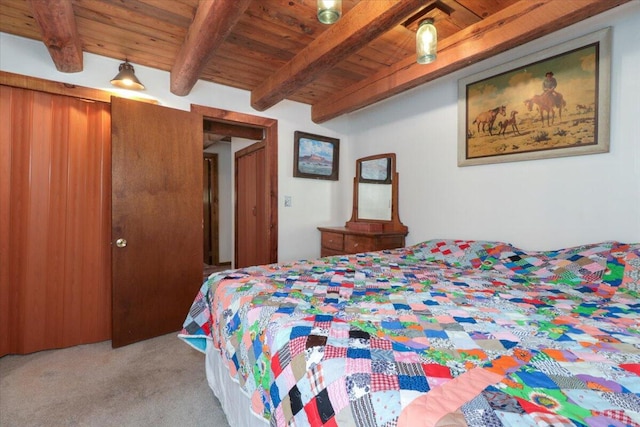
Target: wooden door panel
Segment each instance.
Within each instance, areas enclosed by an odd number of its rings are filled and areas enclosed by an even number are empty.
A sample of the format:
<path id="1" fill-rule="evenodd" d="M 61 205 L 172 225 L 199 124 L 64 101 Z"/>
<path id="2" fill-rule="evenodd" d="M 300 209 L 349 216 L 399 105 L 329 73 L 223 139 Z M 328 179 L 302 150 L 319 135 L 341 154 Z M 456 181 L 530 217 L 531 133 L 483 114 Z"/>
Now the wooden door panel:
<path id="1" fill-rule="evenodd" d="M 265 177 L 266 175 L 266 159 L 265 148 L 263 147 L 255 152 L 256 159 L 255 172 L 255 180 L 256 192 L 255 196 L 256 204 L 256 209 L 254 217 L 255 221 L 255 246 L 256 248 L 253 263 L 255 265 L 262 265 L 270 262 L 269 245 L 269 220 L 267 208 L 270 195 L 267 190 Z"/>
<path id="2" fill-rule="evenodd" d="M 203 204 L 203 262 L 206 264 L 213 265 L 211 242 L 211 190 L 210 185 L 211 163 L 211 159 L 205 157 L 203 160 L 202 176 L 203 182 L 203 192 L 202 196 Z"/>
<path id="3" fill-rule="evenodd" d="M 237 190 L 236 195 L 237 199 L 236 214 L 237 221 L 236 228 L 237 232 L 236 245 L 236 268 L 247 267 L 245 266 L 255 265 L 256 253 L 256 232 L 257 230 L 255 217 L 257 209 L 256 204 L 256 176 L 257 156 L 254 152 L 238 156 L 236 162 L 236 182 Z"/>
<path id="4" fill-rule="evenodd" d="M 271 244 L 270 240 L 271 230 L 270 194 L 266 177 L 267 165 L 266 145 L 264 141 L 260 141 L 236 153 L 236 251 L 236 268 L 254 265 L 261 265 L 274 262 L 271 253 Z"/>
<path id="5" fill-rule="evenodd" d="M 202 199 L 201 147 L 202 127 L 197 116 L 188 112 L 116 98 L 112 98 L 112 178 L 113 346 L 117 347 L 170 332 L 179 330 L 202 280 Z M 116 246 L 116 239 L 126 239 L 126 247 Z"/>
<path id="6" fill-rule="evenodd" d="M 29 352 L 106 340 L 111 336 L 110 252 L 108 246 L 110 235 L 110 113 L 108 104 L 24 89 L 1 86 L 0 116 L 4 118 L 0 140 L 0 179 L 1 184 L 0 199 L 0 354 Z"/>
<path id="7" fill-rule="evenodd" d="M 203 164 L 203 237 L 204 263 L 211 265 L 219 265 L 219 248 L 220 244 L 219 235 L 219 219 L 218 158 L 218 153 L 204 153 Z"/>

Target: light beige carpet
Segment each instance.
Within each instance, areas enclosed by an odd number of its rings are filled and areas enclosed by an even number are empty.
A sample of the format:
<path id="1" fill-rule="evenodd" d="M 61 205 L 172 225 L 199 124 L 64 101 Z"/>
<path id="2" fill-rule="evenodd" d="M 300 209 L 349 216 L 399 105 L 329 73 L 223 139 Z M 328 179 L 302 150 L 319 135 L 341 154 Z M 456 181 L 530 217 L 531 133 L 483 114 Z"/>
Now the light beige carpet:
<path id="1" fill-rule="evenodd" d="M 228 427 L 226 419 L 205 378 L 204 355 L 177 338 L 177 332 L 117 349 L 112 349 L 110 341 L 58 350 L 45 351 L 23 356 L 10 355 L 0 358 L 0 427 L 31 426 L 197 426 Z"/>

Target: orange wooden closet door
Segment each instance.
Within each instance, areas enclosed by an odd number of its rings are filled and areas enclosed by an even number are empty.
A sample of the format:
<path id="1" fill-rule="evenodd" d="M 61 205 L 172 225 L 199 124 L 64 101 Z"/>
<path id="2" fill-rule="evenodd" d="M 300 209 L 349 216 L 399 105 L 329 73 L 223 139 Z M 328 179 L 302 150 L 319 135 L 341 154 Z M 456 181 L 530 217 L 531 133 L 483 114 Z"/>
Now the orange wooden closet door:
<path id="1" fill-rule="evenodd" d="M 11 353 L 25 353 L 111 339 L 110 217 L 111 139 L 109 104 L 84 100 L 0 85 L 0 113 L 3 123 L 0 127 L 0 355 Z"/>

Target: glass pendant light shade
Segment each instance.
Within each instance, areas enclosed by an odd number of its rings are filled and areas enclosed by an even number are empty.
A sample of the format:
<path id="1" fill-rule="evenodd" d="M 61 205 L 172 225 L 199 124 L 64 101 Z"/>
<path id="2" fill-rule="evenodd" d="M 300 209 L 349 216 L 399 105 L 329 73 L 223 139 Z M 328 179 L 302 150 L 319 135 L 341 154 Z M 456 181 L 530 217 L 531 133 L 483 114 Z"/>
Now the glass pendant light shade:
<path id="1" fill-rule="evenodd" d="M 336 22 L 340 17 L 342 12 L 342 0 L 317 0 L 317 15 L 318 19 L 321 23 L 328 24 L 332 24 Z"/>
<path id="2" fill-rule="evenodd" d="M 437 32 L 436 27 L 433 25 L 434 21 L 430 17 L 420 22 L 416 35 L 416 41 L 417 63 L 421 64 L 425 64 L 435 61 L 437 54 Z"/>
<path id="3" fill-rule="evenodd" d="M 125 62 L 120 64 L 118 74 L 111 80 L 111 84 L 118 87 L 126 89 L 135 90 L 144 90 L 145 88 L 135 75 L 133 66 L 125 60 Z"/>

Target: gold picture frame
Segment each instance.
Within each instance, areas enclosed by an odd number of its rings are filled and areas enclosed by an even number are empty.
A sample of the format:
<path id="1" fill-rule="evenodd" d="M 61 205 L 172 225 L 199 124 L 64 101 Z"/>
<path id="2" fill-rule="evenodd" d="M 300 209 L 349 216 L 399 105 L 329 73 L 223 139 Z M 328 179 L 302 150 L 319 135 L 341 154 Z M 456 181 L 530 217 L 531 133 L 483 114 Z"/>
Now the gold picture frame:
<path id="1" fill-rule="evenodd" d="M 601 153 L 609 152 L 610 77 L 611 27 L 595 32 L 459 80 L 459 105 L 458 166 L 466 166 Z"/>

